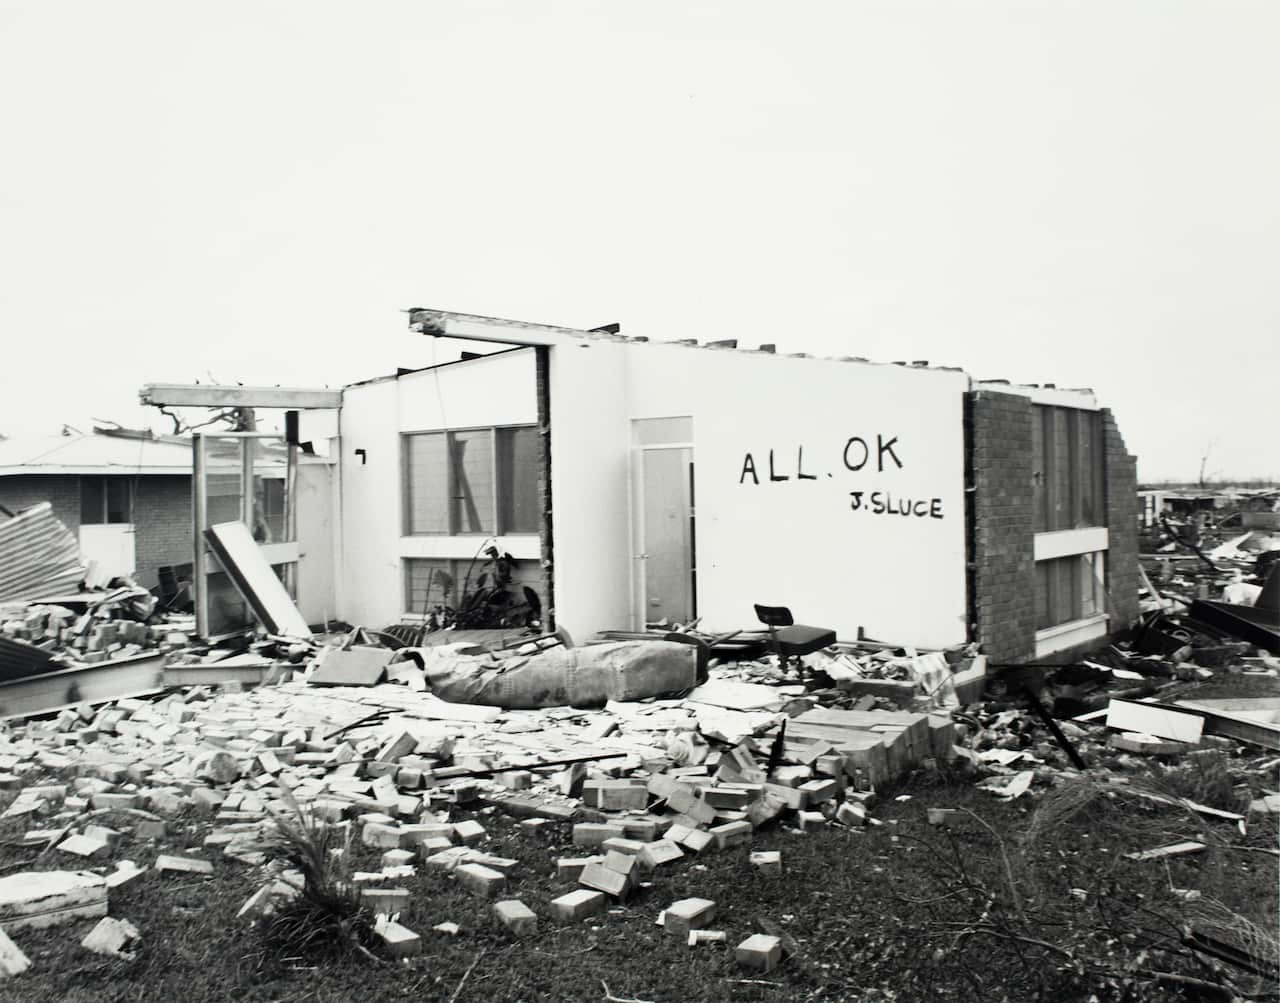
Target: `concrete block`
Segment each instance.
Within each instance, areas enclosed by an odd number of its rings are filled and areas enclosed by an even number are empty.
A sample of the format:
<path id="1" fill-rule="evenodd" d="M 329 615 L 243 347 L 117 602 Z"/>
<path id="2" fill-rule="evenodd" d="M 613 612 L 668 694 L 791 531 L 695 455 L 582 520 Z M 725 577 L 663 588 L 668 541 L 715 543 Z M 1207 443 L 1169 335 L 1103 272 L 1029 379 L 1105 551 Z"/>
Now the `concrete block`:
<path id="1" fill-rule="evenodd" d="M 722 849 L 749 841 L 754 831 L 750 821 L 735 821 L 712 827 L 708 832 L 714 840 L 717 848 Z"/>
<path id="2" fill-rule="evenodd" d="M 27 970 L 30 965 L 30 961 L 22 951 L 8 936 L 3 929 L 0 929 L 0 978 L 16 976 Z"/>
<path id="3" fill-rule="evenodd" d="M 645 845 L 637 856 L 640 866 L 647 871 L 652 871 L 665 864 L 671 863 L 682 858 L 684 854 L 679 845 L 672 841 L 663 839 Z"/>
<path id="4" fill-rule="evenodd" d="M 608 904 L 606 896 L 598 891 L 582 888 L 552 900 L 549 904 L 555 917 L 562 922 L 576 921 L 605 911 Z"/>
<path id="5" fill-rule="evenodd" d="M 761 934 L 757 934 L 747 938 L 735 948 L 735 959 L 739 965 L 758 972 L 765 973 L 772 971 L 782 960 L 782 944 L 778 937 Z"/>
<path id="6" fill-rule="evenodd" d="M 98 859 L 107 855 L 110 850 L 110 845 L 104 840 L 97 839 L 83 834 L 73 834 L 60 843 L 57 848 L 61 851 L 73 854 L 88 859 Z"/>
<path id="7" fill-rule="evenodd" d="M 208 861 L 200 858 L 175 855 L 159 855 L 155 861 L 154 869 L 162 873 L 186 873 L 204 875 L 212 875 L 214 866 Z"/>
<path id="8" fill-rule="evenodd" d="M 506 877 L 502 872 L 480 864 L 466 863 L 457 867 L 454 872 L 460 884 L 469 891 L 479 896 L 487 898 L 492 897 L 504 889 L 506 885 Z"/>
<path id="9" fill-rule="evenodd" d="M 820 779 L 816 778 L 800 785 L 798 789 L 806 794 L 808 805 L 814 805 L 830 799 L 835 796 L 839 788 L 838 783 L 833 779 Z"/>
<path id="10" fill-rule="evenodd" d="M 590 863 L 603 863 L 604 857 L 600 855 L 581 858 L 557 858 L 557 878 L 578 880 L 583 869 Z"/>
<path id="11" fill-rule="evenodd" d="M 701 929 L 714 918 L 716 906 L 714 901 L 702 898 L 689 898 L 676 901 L 663 912 L 663 926 L 665 931 L 685 938 L 692 929 Z"/>
<path id="12" fill-rule="evenodd" d="M 473 820 L 467 820 L 453 824 L 454 837 L 464 845 L 473 845 L 483 840 L 487 832 L 481 824 Z"/>
<path id="13" fill-rule="evenodd" d="M 628 839 L 624 837 L 613 837 L 601 843 L 601 848 L 607 851 L 613 851 L 634 856 L 639 854 L 647 844 L 641 841 Z"/>
<path id="14" fill-rule="evenodd" d="M 624 829 L 619 825 L 607 823 L 579 823 L 573 826 L 573 844 L 580 846 L 597 847 L 602 845 L 606 839 L 624 837 Z"/>
<path id="15" fill-rule="evenodd" d="M 749 863 L 763 873 L 773 875 L 780 875 L 782 871 L 782 861 L 780 851 L 755 851 L 750 854 Z"/>
<path id="16" fill-rule="evenodd" d="M 131 957 L 130 949 L 136 945 L 140 939 L 140 933 L 134 925 L 127 920 L 108 917 L 103 917 L 81 941 L 81 947 L 98 954 Z"/>
<path id="17" fill-rule="evenodd" d="M 498 920 L 505 928 L 518 935 L 525 935 L 535 933 L 537 929 L 537 915 L 520 900 L 503 900 L 494 904 L 493 911 Z"/>
<path id="18" fill-rule="evenodd" d="M 617 899 L 625 898 L 631 889 L 631 877 L 609 867 L 602 863 L 591 863 L 584 867 L 579 877 L 579 883 L 588 888 L 603 892 Z"/>
<path id="19" fill-rule="evenodd" d="M 389 920 L 375 925 L 375 932 L 381 939 L 387 953 L 393 957 L 399 958 L 415 956 L 421 953 L 422 945 L 420 936 L 412 931 L 396 922 Z"/>

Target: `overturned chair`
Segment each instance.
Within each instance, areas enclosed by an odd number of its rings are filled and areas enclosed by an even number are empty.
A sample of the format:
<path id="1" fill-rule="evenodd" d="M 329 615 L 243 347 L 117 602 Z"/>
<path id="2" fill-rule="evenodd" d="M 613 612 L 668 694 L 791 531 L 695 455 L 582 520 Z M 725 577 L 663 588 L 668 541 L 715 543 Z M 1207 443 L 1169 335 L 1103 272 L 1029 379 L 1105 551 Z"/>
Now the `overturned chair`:
<path id="1" fill-rule="evenodd" d="M 768 627 L 770 636 L 769 649 L 784 664 L 792 657 L 800 657 L 836 643 L 836 631 L 826 628 L 796 624 L 789 608 L 755 604 L 754 608 L 759 621 Z"/>

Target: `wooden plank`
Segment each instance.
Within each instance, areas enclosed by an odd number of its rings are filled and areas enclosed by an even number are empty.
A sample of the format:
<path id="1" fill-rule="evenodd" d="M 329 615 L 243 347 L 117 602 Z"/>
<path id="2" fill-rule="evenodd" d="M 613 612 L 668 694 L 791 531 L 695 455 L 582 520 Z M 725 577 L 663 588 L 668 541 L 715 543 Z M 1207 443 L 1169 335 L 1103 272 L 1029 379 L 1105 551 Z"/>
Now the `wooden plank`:
<path id="1" fill-rule="evenodd" d="M 1180 712 L 1166 707 L 1112 699 L 1108 708 L 1106 725 L 1111 728 L 1154 735 L 1194 744 L 1199 742 L 1203 731 L 1203 721 L 1194 714 Z"/>
<path id="2" fill-rule="evenodd" d="M 1147 850 L 1125 854 L 1126 859 L 1137 861 L 1143 861 L 1198 853 L 1206 850 L 1206 844 L 1195 841 L 1185 841 Z"/>

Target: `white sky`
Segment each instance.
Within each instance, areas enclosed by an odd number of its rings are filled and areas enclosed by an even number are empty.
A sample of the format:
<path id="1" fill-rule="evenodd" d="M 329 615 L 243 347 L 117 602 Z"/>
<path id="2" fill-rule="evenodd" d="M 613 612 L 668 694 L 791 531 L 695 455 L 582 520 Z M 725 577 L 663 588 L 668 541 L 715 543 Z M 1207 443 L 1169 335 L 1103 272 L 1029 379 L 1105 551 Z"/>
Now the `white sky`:
<path id="1" fill-rule="evenodd" d="M 1280 304 L 1280 5 L 1273 0 L 1034 2 L 635 3 L 334 3 L 0 2 L 0 431 L 12 435 L 103 419 L 168 426 L 135 398 L 140 383 L 160 380 L 336 385 L 445 357 L 442 348 L 407 331 L 403 308 L 425 306 L 582 327 L 621 321 L 625 334 L 772 341 L 784 350 L 961 365 L 976 377 L 1094 387 L 1116 414 L 1144 478 L 1194 478 L 1208 446 L 1210 476 L 1279 476 Z"/>

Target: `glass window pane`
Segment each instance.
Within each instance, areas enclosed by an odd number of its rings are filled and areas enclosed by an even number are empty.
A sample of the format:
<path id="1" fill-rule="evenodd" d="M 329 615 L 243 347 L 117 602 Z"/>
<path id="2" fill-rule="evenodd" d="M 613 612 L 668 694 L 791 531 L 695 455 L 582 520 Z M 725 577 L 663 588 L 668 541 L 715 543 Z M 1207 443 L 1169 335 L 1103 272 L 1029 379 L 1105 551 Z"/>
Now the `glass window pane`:
<path id="1" fill-rule="evenodd" d="M 1052 440 L 1049 446 L 1052 452 L 1052 467 L 1050 475 L 1050 530 L 1059 530 L 1071 528 L 1071 448 L 1066 409 L 1054 408 L 1047 413 L 1052 416 L 1051 429 Z"/>
<path id="2" fill-rule="evenodd" d="M 493 435 L 488 429 L 453 433 L 453 485 L 454 531 L 461 534 L 494 533 L 494 476 Z"/>
<path id="3" fill-rule="evenodd" d="M 497 433 L 499 486 L 498 495 L 500 531 L 504 533 L 535 533 L 539 532 L 538 435 L 535 427 L 499 429 Z"/>
<path id="4" fill-rule="evenodd" d="M 1053 625 L 1052 616 L 1052 603 L 1051 590 L 1052 582 L 1049 570 L 1050 561 L 1040 561 L 1035 564 L 1036 580 L 1036 626 L 1038 630 L 1046 628 Z"/>
<path id="5" fill-rule="evenodd" d="M 99 524 L 104 522 L 105 510 L 105 478 L 101 477 L 85 476 L 80 478 L 81 506 L 81 516 L 80 520 L 82 524 Z"/>
<path id="6" fill-rule="evenodd" d="M 407 435 L 405 452 L 407 489 L 406 496 L 406 531 L 410 534 L 449 533 L 447 438 L 445 432 Z"/>
<path id="7" fill-rule="evenodd" d="M 452 562 L 444 559 L 432 559 L 412 558 L 406 560 L 406 600 L 405 611 L 412 614 L 424 614 L 436 605 L 455 605 L 456 579 Z"/>
<path id="8" fill-rule="evenodd" d="M 106 522 L 118 524 L 128 523 L 132 522 L 132 508 L 131 504 L 132 486 L 130 479 L 126 477 L 107 477 L 106 482 Z"/>

